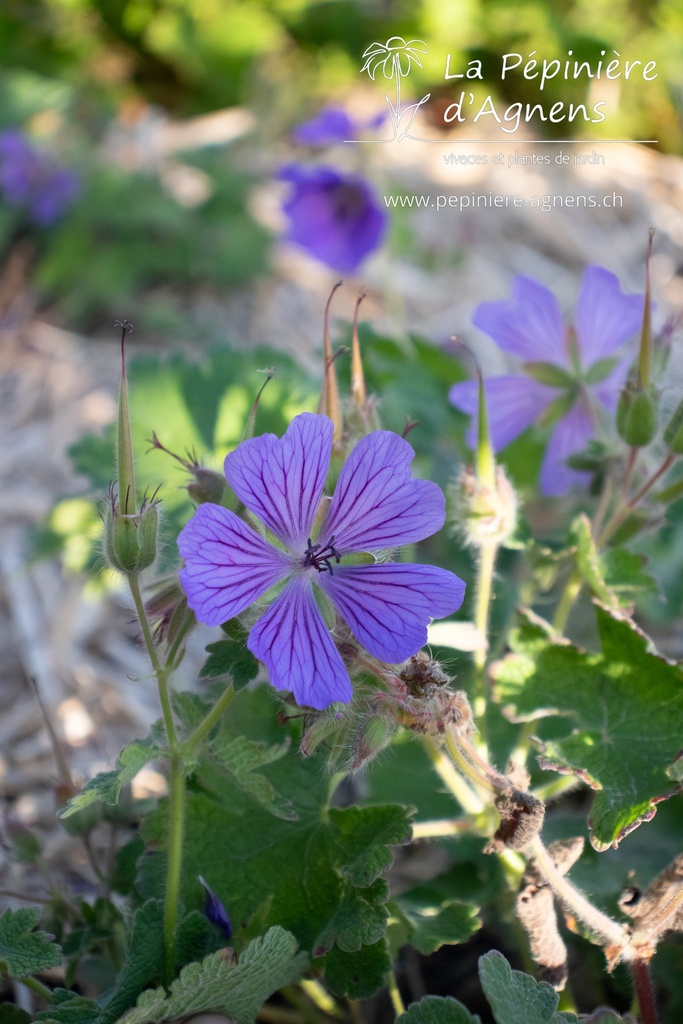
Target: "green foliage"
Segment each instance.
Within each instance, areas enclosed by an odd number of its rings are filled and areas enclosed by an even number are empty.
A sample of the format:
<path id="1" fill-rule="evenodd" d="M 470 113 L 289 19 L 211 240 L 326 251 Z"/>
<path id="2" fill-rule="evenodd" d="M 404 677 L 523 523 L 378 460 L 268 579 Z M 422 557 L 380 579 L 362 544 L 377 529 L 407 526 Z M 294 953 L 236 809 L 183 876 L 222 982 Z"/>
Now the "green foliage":
<path id="1" fill-rule="evenodd" d="M 470 1013 L 458 1000 L 448 997 L 426 996 L 417 1003 L 411 1004 L 406 1011 L 397 1018 L 396 1024 L 481 1024 L 479 1017 Z"/>
<path id="2" fill-rule="evenodd" d="M 212 954 L 201 962 L 190 964 L 183 969 L 168 993 L 162 987 L 144 993 L 133 1010 L 122 1019 L 127 1024 L 161 1024 L 165 1021 L 205 1012 L 221 1013 L 232 1017 L 240 1024 L 253 1024 L 258 1011 L 269 996 L 280 988 L 298 979 L 307 967 L 307 956 L 297 952 L 297 943 L 293 936 L 279 927 L 273 927 L 261 938 L 253 940 L 242 953 L 238 962 L 232 962 L 222 951 Z"/>
<path id="3" fill-rule="evenodd" d="M 675 792 L 668 772 L 680 753 L 680 738 L 683 733 L 683 670 L 654 653 L 646 637 L 630 621 L 598 605 L 596 614 L 603 653 L 590 654 L 554 637 L 549 627 L 527 613 L 512 640 L 513 653 L 493 667 L 497 700 L 510 707 L 515 720 L 533 720 L 541 716 L 558 715 L 559 737 L 547 741 L 543 748 L 543 766 L 576 773 L 598 791 L 591 812 L 591 840 L 598 850 L 620 841 L 628 832 L 653 815 L 656 803 Z"/>
<path id="4" fill-rule="evenodd" d="M 72 798 L 60 813 L 60 817 L 65 819 L 78 812 L 96 801 L 111 805 L 117 804 L 123 786 L 131 782 L 141 769 L 148 763 L 161 755 L 162 751 L 155 736 L 151 735 L 145 739 L 136 741 L 124 748 L 119 757 L 115 770 L 100 773 L 87 782 L 80 794 Z"/>
<path id="5" fill-rule="evenodd" d="M 236 691 L 240 690 L 255 678 L 259 670 L 258 661 L 246 646 L 248 632 L 236 618 L 221 627 L 227 637 L 207 646 L 206 650 L 209 656 L 199 672 L 199 678 L 211 679 L 229 675 Z"/>
<path id="6" fill-rule="evenodd" d="M 316 759 L 303 760 L 295 748 L 283 749 L 280 733 L 276 763 L 257 748 L 238 745 L 231 749 L 256 758 L 263 775 L 277 780 L 277 790 L 287 794 L 293 808 L 288 817 L 273 815 L 271 806 L 256 801 L 237 777 L 216 772 L 211 762 L 200 754 L 196 772 L 205 789 L 190 789 L 187 801 L 186 845 L 180 897 L 187 908 L 200 907 L 204 896 L 197 878 L 201 874 L 223 902 L 235 926 L 236 942 L 276 924 L 292 932 L 302 948 L 317 958 L 356 993 L 374 991 L 387 961 L 383 938 L 387 917 L 387 888 L 378 876 L 391 861 L 388 845 L 406 841 L 409 835 L 409 814 L 403 807 L 328 808 L 328 784 Z M 219 733 L 224 749 L 245 733 L 250 743 L 272 745 L 273 698 L 266 688 L 239 693 Z M 139 886 L 149 897 L 163 893 L 166 855 L 157 852 L 142 859 Z M 143 825 L 145 842 L 154 849 L 165 848 L 168 806 L 165 800 Z M 359 973 L 359 965 L 367 962 L 372 979 Z M 322 956 L 336 943 L 329 960 Z"/>
<path id="7" fill-rule="evenodd" d="M 479 962 L 479 974 L 483 990 L 492 1007 L 497 1024 L 550 1024 L 576 1024 L 577 1018 L 574 1013 L 557 1012 L 559 997 L 552 987 L 544 982 L 538 982 L 530 976 L 518 971 L 513 971 L 504 956 L 495 950 L 483 956 Z"/>
<path id="8" fill-rule="evenodd" d="M 398 896 L 392 905 L 398 916 L 399 943 L 392 935 L 392 945 L 402 945 L 408 942 L 424 955 L 432 954 L 443 945 L 466 942 L 480 927 L 475 908 L 452 898 L 444 898 L 442 893 L 427 886 L 420 886 Z"/>
<path id="9" fill-rule="evenodd" d="M 654 579 L 642 571 L 646 560 L 643 556 L 622 548 L 611 548 L 599 555 L 591 530 L 591 525 L 588 517 L 582 514 L 572 524 L 571 535 L 576 545 L 576 558 L 579 571 L 583 579 L 602 603 L 614 609 L 631 606 L 635 598 L 641 594 L 658 592 L 658 587 Z"/>
<path id="10" fill-rule="evenodd" d="M 225 773 L 230 782 L 275 816 L 288 820 L 298 820 L 298 816 L 290 800 L 280 795 L 268 778 L 255 770 L 283 758 L 289 746 L 288 740 L 279 746 L 266 746 L 253 742 L 242 736 L 231 738 L 221 734 L 209 743 L 209 750 L 220 770 Z"/>
<path id="11" fill-rule="evenodd" d="M 15 910 L 7 909 L 0 917 L 0 970 L 15 979 L 36 974 L 49 968 L 59 966 L 61 959 L 61 949 L 45 931 L 34 931 L 42 914 L 38 908 L 28 907 Z"/>

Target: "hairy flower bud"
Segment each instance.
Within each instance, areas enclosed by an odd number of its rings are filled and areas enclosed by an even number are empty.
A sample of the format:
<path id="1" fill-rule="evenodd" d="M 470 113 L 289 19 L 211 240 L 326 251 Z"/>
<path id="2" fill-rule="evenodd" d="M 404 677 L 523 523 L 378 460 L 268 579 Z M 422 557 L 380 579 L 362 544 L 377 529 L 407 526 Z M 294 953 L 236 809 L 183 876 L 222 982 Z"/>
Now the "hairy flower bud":
<path id="1" fill-rule="evenodd" d="M 193 502 L 198 505 L 207 502 L 221 505 L 227 485 L 224 475 L 195 464 L 189 469 L 195 479 L 187 485 L 187 490 Z"/>
<path id="2" fill-rule="evenodd" d="M 626 443 L 633 447 L 644 447 L 652 441 L 657 431 L 659 395 L 653 387 L 649 386 L 645 388 L 634 386 L 629 384 L 621 392 L 617 407 L 616 422 L 618 433 Z"/>
<path id="3" fill-rule="evenodd" d="M 502 467 L 496 466 L 494 486 L 490 486 L 481 482 L 471 468 L 464 468 L 451 491 L 455 505 L 453 518 L 457 528 L 463 532 L 467 543 L 476 547 L 492 542 L 502 544 L 512 535 L 516 527 L 517 513 L 517 500 L 516 495 Z"/>
<path id="4" fill-rule="evenodd" d="M 139 513 L 132 515 L 122 514 L 113 491 L 110 491 L 110 499 L 106 509 L 104 543 L 106 557 L 112 567 L 127 575 L 136 573 L 152 565 L 156 557 L 156 543 L 158 524 L 158 512 L 155 501 L 144 502 Z"/>
<path id="5" fill-rule="evenodd" d="M 396 720 L 388 709 L 380 710 L 363 717 L 360 722 L 351 743 L 351 754 L 348 769 L 352 771 L 357 771 L 363 768 L 381 752 L 389 743 L 396 729 Z"/>

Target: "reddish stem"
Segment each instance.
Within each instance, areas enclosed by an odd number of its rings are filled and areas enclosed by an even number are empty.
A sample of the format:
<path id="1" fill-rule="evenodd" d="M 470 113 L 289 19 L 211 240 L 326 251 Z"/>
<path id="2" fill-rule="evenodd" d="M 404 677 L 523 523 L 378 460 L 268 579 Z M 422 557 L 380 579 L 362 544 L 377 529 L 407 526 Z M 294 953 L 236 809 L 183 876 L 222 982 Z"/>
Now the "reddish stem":
<path id="1" fill-rule="evenodd" d="M 629 961 L 629 966 L 637 1000 L 640 1024 L 659 1024 L 659 1020 L 648 962 L 641 958 L 637 957 Z"/>

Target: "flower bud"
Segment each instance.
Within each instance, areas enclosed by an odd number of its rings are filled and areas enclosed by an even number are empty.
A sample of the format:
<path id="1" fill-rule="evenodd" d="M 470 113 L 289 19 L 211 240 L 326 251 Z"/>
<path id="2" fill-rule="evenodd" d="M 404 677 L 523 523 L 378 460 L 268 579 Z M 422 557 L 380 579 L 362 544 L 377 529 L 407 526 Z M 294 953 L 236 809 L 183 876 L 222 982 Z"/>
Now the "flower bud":
<path id="1" fill-rule="evenodd" d="M 158 512 L 156 504 L 150 502 L 143 510 L 139 518 L 138 531 L 138 558 L 137 569 L 141 570 L 150 567 L 155 560 L 157 551 L 156 544 L 158 524 Z"/>
<path id="2" fill-rule="evenodd" d="M 458 528 L 462 530 L 468 544 L 478 547 L 486 543 L 504 544 L 514 532 L 517 519 L 517 500 L 516 495 L 502 467 L 496 466 L 493 486 L 482 482 L 470 467 L 463 469 L 452 491 L 455 502 L 455 520 Z"/>
<path id="3" fill-rule="evenodd" d="M 618 402 L 616 418 L 616 425 L 619 434 L 626 443 L 633 447 L 644 447 L 652 441 L 657 431 L 659 395 L 653 387 L 649 386 L 645 388 L 631 385 L 627 385 L 622 391 Z"/>
<path id="4" fill-rule="evenodd" d="M 683 454 L 683 401 L 681 401 L 675 411 L 664 432 L 664 440 L 669 449 L 674 453 L 679 455 Z"/>
<path id="5" fill-rule="evenodd" d="M 381 752 L 389 743 L 396 728 L 395 718 L 388 712 L 377 711 L 369 714 L 361 720 L 352 740 L 348 770 L 357 771 L 363 768 Z"/>
<path id="6" fill-rule="evenodd" d="M 121 512 L 116 498 L 110 490 L 110 498 L 105 517 L 105 554 L 112 567 L 127 575 L 136 573 L 152 565 L 156 557 L 156 541 L 158 525 L 158 512 L 155 501 L 144 503 L 140 512 L 133 515 L 126 515 Z"/>
<path id="7" fill-rule="evenodd" d="M 207 502 L 221 505 L 227 485 L 224 475 L 205 468 L 197 464 L 189 467 L 194 480 L 187 485 L 187 490 L 193 502 L 198 505 Z"/>

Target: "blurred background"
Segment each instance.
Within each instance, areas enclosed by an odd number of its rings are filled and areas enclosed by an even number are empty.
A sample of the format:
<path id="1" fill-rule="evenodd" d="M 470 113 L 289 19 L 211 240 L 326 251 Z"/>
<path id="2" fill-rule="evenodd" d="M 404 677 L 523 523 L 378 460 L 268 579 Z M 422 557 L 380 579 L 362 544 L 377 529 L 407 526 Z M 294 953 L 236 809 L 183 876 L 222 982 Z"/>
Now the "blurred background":
<path id="1" fill-rule="evenodd" d="M 455 333 L 472 343 L 487 370 L 504 369 L 503 354 L 469 323 L 479 301 L 506 297 L 515 273 L 531 274 L 557 294 L 565 312 L 572 312 L 585 264 L 598 262 L 618 274 L 625 291 L 642 292 L 649 228 L 656 230 L 652 271 L 658 328 L 683 308 L 683 7 L 679 0 L 321 0 L 4 0 L 0 7 L 0 437 L 0 780 L 13 815 L 48 834 L 45 860 L 88 875 L 54 818 L 54 751 L 28 680 L 34 679 L 78 777 L 109 767 L 126 741 L 143 733 L 159 712 L 126 596 L 100 562 L 98 502 L 113 475 L 112 430 L 120 366 L 116 320 L 130 319 L 132 408 L 142 486 L 161 487 L 169 538 L 190 513 L 182 466 L 148 446 L 152 431 L 181 457 L 189 450 L 215 469 L 238 439 L 267 366 L 278 371 L 261 398 L 259 429 L 281 432 L 290 416 L 318 401 L 323 308 L 333 283 L 345 277 L 332 311 L 334 345 L 347 341 L 356 297 L 363 290 L 361 337 L 369 384 L 381 393 L 383 425 L 401 432 L 407 415 L 421 423 L 411 434 L 421 471 L 446 486 L 467 454 L 464 417 L 447 405 L 448 387 L 466 372 L 442 346 Z M 491 117 L 473 123 L 444 125 L 443 113 L 464 87 L 503 110 L 513 103 L 606 103 L 602 123 L 534 121 L 503 137 Z M 501 82 L 501 55 L 511 52 L 563 60 L 596 62 L 602 53 L 657 63 L 656 79 L 550 80 L 543 90 L 520 74 Z M 644 611 L 664 650 L 680 656 L 681 512 L 649 548 L 669 603 L 654 598 Z M 435 209 L 385 205 L 384 196 L 464 196 L 474 193 L 622 196 L 619 208 Z M 544 440 L 529 434 L 505 454 L 512 476 L 526 495 L 534 488 Z M 375 65 L 375 80 L 362 70 L 367 49 L 398 37 L 414 51 L 408 66 Z M 430 94 L 413 121 L 414 139 L 389 141 L 399 76 L 404 110 Z M 467 579 L 472 568 L 454 540 L 444 536 L 432 556 Z M 447 55 L 453 71 L 479 60 L 484 80 L 445 81 Z M 136 795 L 158 794 L 161 777 L 146 769 Z M 199 633 L 185 673 L 190 681 L 207 637 Z M 675 332 L 671 401 L 681 398 Z M 450 153 L 488 156 L 487 162 L 445 163 Z M 502 568 L 499 590 L 501 620 L 511 607 Z M 543 504 L 537 516 L 552 531 L 557 505 Z M 162 570 L 175 564 L 172 538 L 163 553 Z M 507 158 L 548 154 L 547 165 Z M 502 166 L 490 163 L 498 147 L 506 156 Z M 574 162 L 596 152 L 605 162 Z M 555 163 L 561 145 L 572 159 Z"/>

